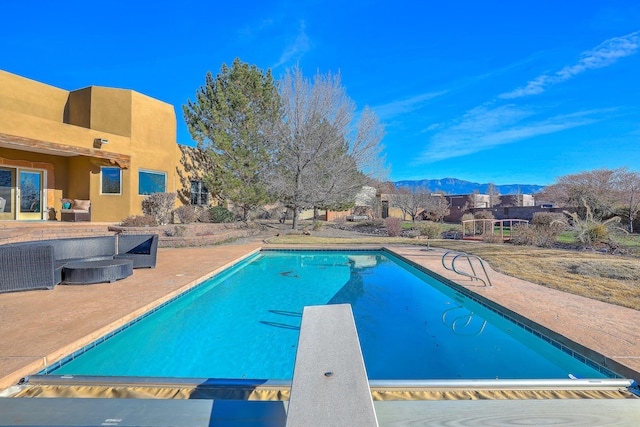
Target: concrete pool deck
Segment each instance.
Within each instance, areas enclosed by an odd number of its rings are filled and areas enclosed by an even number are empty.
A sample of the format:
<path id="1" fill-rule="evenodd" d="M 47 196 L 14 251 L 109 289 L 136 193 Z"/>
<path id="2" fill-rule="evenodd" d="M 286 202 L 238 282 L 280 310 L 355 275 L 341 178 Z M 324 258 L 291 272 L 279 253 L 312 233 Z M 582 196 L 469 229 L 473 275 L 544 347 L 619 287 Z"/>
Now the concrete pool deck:
<path id="1" fill-rule="evenodd" d="M 127 322 L 263 247 L 276 248 L 259 241 L 246 243 L 194 248 L 159 249 L 156 269 L 136 269 L 132 277 L 114 283 L 74 286 L 58 286 L 54 289 L 0 294 L 0 390 L 16 384 L 21 378 L 35 373 L 50 364 Z M 441 264 L 442 250 L 425 251 L 423 246 L 389 246 L 390 250 L 463 286 L 514 313 L 535 322 L 561 339 L 572 341 L 589 350 L 588 356 L 629 378 L 640 380 L 640 312 L 557 291 L 490 271 L 493 287 L 485 288 L 468 279 L 444 269 Z M 346 249 L 352 245 L 341 245 L 333 248 Z M 302 248 L 297 245 L 283 248 Z"/>

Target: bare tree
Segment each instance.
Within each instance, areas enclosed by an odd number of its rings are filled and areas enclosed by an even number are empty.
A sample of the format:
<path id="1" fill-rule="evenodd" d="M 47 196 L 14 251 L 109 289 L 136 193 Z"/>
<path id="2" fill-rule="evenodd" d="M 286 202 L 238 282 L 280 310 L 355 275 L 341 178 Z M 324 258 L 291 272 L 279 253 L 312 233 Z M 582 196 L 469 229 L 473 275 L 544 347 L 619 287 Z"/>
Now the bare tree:
<path id="1" fill-rule="evenodd" d="M 288 71 L 280 83 L 280 92 L 283 108 L 284 120 L 279 137 L 272 147 L 275 163 L 269 176 L 269 186 L 272 193 L 294 212 L 293 228 L 297 228 L 297 214 L 301 209 L 316 208 L 343 208 L 353 204 L 358 191 L 373 178 L 382 178 L 385 173 L 384 159 L 381 155 L 383 128 L 372 111 L 365 107 L 356 122 L 354 102 L 347 96 L 339 75 L 326 75 L 316 74 L 312 82 L 303 76 L 302 71 L 297 67 Z"/>
<path id="2" fill-rule="evenodd" d="M 488 186 L 487 192 L 489 196 L 489 206 L 490 208 L 500 204 L 501 200 L 499 191 L 498 191 L 496 186 L 492 183 L 489 183 Z"/>
<path id="3" fill-rule="evenodd" d="M 617 204 L 619 195 L 615 192 L 616 170 L 604 169 L 597 169 L 599 170 L 586 171 L 557 178 L 555 184 L 546 187 L 542 193 L 542 198 L 552 201 L 564 207 L 579 209 L 584 209 L 584 203 L 588 207 L 590 211 L 595 218 L 601 218 L 613 215 Z"/>
<path id="4" fill-rule="evenodd" d="M 482 199 L 483 195 L 480 194 L 479 190 L 474 190 L 474 192 L 468 196 L 469 200 L 468 205 L 466 205 L 466 209 L 480 208 L 487 207 L 485 203 Z"/>
<path id="5" fill-rule="evenodd" d="M 615 169 L 614 185 L 617 193 L 617 197 L 622 208 L 624 215 L 628 218 L 629 224 L 629 232 L 634 233 L 633 222 L 640 212 L 640 173 L 630 171 L 626 168 Z"/>
<path id="6" fill-rule="evenodd" d="M 416 217 L 429 206 L 430 191 L 428 189 L 421 187 L 417 187 L 405 188 L 407 187 L 398 189 L 396 193 L 392 195 L 390 201 L 392 206 L 400 209 L 405 217 L 409 216 L 414 223 L 416 218 Z"/>
<path id="7" fill-rule="evenodd" d="M 515 202 L 517 207 L 521 207 L 524 206 L 524 196 L 521 190 L 520 184 L 519 186 L 518 184 L 517 189 L 515 195 Z"/>
<path id="8" fill-rule="evenodd" d="M 431 194 L 428 199 L 428 204 L 425 209 L 429 214 L 434 221 L 442 222 L 445 216 L 449 215 L 450 211 L 450 205 L 444 195 L 438 194 Z"/>

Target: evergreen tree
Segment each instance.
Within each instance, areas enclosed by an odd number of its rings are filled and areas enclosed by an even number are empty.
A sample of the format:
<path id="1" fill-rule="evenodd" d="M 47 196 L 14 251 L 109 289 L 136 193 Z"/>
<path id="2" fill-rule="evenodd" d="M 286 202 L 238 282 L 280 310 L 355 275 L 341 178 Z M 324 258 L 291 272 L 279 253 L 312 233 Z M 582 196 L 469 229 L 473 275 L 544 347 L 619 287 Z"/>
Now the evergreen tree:
<path id="1" fill-rule="evenodd" d="M 205 180 L 210 191 L 227 199 L 236 207 L 241 209 L 244 222 L 248 220 L 250 210 L 270 201 L 264 179 L 271 161 L 271 145 L 275 138 L 275 132 L 282 120 L 280 98 L 270 70 L 265 73 L 254 65 L 249 65 L 236 58 L 230 68 L 223 64 L 218 75 L 214 79 L 211 73 L 207 73 L 205 83 L 197 92 L 195 101 L 188 100 L 183 107 L 184 117 L 192 136 L 200 148 L 207 149 L 212 158 L 215 167 L 206 174 Z"/>

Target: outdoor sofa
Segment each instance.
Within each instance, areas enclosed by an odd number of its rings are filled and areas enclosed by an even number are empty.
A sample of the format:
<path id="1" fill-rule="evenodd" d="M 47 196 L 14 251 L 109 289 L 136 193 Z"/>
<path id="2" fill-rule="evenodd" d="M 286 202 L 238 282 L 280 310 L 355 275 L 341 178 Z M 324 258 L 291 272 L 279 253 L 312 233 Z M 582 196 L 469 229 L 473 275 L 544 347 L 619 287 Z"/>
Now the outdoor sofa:
<path id="1" fill-rule="evenodd" d="M 0 292 L 6 292 L 35 289 L 53 289 L 56 285 L 64 282 L 64 265 L 86 262 L 120 259 L 130 259 L 134 268 L 146 267 L 151 268 L 155 267 L 156 262 L 158 235 L 142 235 L 140 236 L 105 236 L 34 241 L 0 245 Z M 122 240 L 122 244 L 117 244 L 117 240 Z"/>
<path id="2" fill-rule="evenodd" d="M 61 221 L 77 222 L 82 221 L 91 221 L 91 204 L 90 200 L 75 199 L 69 209 L 61 209 Z"/>
<path id="3" fill-rule="evenodd" d="M 116 259 L 129 259 L 133 261 L 133 268 L 155 268 L 156 264 L 158 243 L 158 235 L 154 234 L 152 235 L 119 235 L 117 241 L 117 253 L 115 256 Z"/>

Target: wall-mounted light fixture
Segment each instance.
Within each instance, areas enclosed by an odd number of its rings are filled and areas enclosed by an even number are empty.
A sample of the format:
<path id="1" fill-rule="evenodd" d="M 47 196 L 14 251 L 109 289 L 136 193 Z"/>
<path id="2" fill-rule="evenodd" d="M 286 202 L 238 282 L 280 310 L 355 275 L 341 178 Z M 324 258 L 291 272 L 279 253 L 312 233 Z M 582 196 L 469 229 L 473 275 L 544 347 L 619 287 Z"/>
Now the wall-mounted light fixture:
<path id="1" fill-rule="evenodd" d="M 94 148 L 101 148 L 103 144 L 108 144 L 109 141 L 105 139 L 99 138 L 95 138 L 94 141 Z"/>

